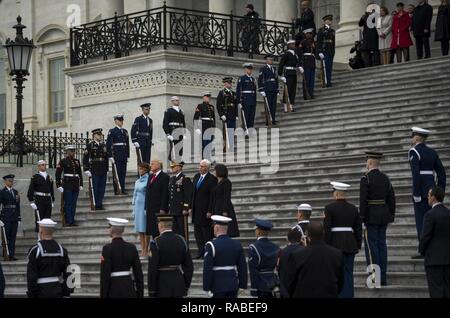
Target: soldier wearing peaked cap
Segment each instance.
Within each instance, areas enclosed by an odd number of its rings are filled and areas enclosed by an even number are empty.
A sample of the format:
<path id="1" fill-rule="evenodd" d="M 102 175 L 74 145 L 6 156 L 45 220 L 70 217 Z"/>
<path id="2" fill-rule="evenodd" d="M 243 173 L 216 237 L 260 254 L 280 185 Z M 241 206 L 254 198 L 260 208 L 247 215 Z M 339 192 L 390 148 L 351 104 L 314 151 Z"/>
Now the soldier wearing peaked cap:
<path id="1" fill-rule="evenodd" d="M 273 56 L 269 54 L 265 56 L 266 64 L 260 70 L 258 80 L 258 89 L 260 93 L 267 101 L 268 106 L 270 110 L 270 114 L 272 119 L 272 124 L 276 125 L 276 110 L 277 98 L 279 91 L 278 75 L 276 69 L 273 65 Z"/>
<path id="2" fill-rule="evenodd" d="M 419 240 L 422 232 L 423 221 L 425 213 L 431 209 L 427 201 L 428 191 L 436 185 L 434 173 L 436 173 L 437 179 L 437 185 L 445 191 L 446 183 L 446 174 L 445 169 L 436 151 L 426 145 L 426 141 L 431 132 L 427 130 L 417 127 L 412 127 L 412 142 L 413 148 L 410 149 L 408 155 L 412 173 L 413 194 L 413 198 L 415 216 L 417 232 Z M 423 258 L 420 254 L 412 258 Z"/>
<path id="3" fill-rule="evenodd" d="M 341 298 L 354 298 L 354 289 L 353 272 L 355 256 L 361 248 L 362 242 L 362 226 L 360 216 L 357 207 L 346 200 L 346 192 L 351 186 L 340 182 L 331 182 L 333 189 L 333 197 L 335 201 L 325 207 L 324 229 L 325 233 L 325 239 L 326 243 L 342 251 L 344 258 L 344 267 L 345 271 L 344 278 L 344 286 L 339 296 Z"/>
<path id="4" fill-rule="evenodd" d="M 68 281 L 69 276 L 71 272 L 69 268 L 70 262 L 67 250 L 53 238 L 54 228 L 58 224 L 50 219 L 43 219 L 38 222 L 39 226 L 40 239 L 35 246 L 31 248 L 28 254 L 27 275 L 27 296 L 30 298 L 56 298 L 69 297 L 73 290 L 72 282 Z"/>
<path id="5" fill-rule="evenodd" d="M 288 96 L 283 96 L 284 109 L 284 113 L 288 112 L 288 105 L 294 106 L 297 92 L 297 73 L 298 71 L 303 74 L 304 70 L 300 65 L 300 59 L 295 50 L 295 46 L 296 44 L 295 40 L 289 40 L 287 43 L 287 50 L 281 57 L 278 72 L 281 81 L 283 81 L 287 86 Z M 285 99 L 288 98 L 288 100 Z"/>
<path id="6" fill-rule="evenodd" d="M 142 156 L 142 161 L 145 163 L 150 163 L 151 157 L 151 152 L 153 133 L 153 120 L 149 116 L 151 108 L 151 103 L 146 103 L 141 105 L 142 115 L 136 118 L 132 127 L 131 132 L 131 138 L 132 142 L 136 149 L 139 149 Z"/>
<path id="7" fill-rule="evenodd" d="M 234 149 L 234 131 L 236 128 L 238 118 L 239 120 L 238 109 L 238 104 L 236 94 L 232 89 L 233 77 L 224 77 L 223 80 L 224 87 L 219 93 L 217 97 L 217 109 L 219 116 L 228 132 L 229 149 Z"/>
<path id="8" fill-rule="evenodd" d="M 329 14 L 323 17 L 322 19 L 324 23 L 323 27 L 320 28 L 317 35 L 317 52 L 320 58 L 323 62 L 325 66 L 325 70 L 326 81 L 327 87 L 332 87 L 332 77 L 333 61 L 335 54 L 335 30 L 331 27 L 333 16 Z"/>
<path id="9" fill-rule="evenodd" d="M 258 219 L 255 221 L 256 225 L 256 230 L 255 230 L 257 241 L 249 246 L 249 265 L 251 285 L 251 295 L 260 298 L 273 298 L 275 290 L 279 285 L 278 277 L 275 271 L 280 251 L 280 247 L 269 240 L 268 235 L 273 226 L 269 221 Z"/>
<path id="10" fill-rule="evenodd" d="M 3 255 L 5 259 L 12 261 L 16 261 L 15 254 L 15 244 L 18 227 L 21 221 L 20 206 L 20 197 L 18 191 L 13 188 L 15 175 L 10 174 L 3 177 L 5 186 L 0 192 L 0 204 L 2 205 L 2 209 L 0 213 L 0 221 L 4 224 L 0 224 L 0 230 L 2 232 L 0 236 L 7 242 L 2 242 L 8 248 L 3 252 L 8 255 Z"/>
<path id="11" fill-rule="evenodd" d="M 109 167 L 107 147 L 103 140 L 102 128 L 92 130 L 93 140 L 87 146 L 83 158 L 83 166 L 84 172 L 88 178 L 92 178 L 93 193 L 95 204 L 95 210 L 103 210 L 103 202 L 107 179 L 107 174 Z"/>
<path id="12" fill-rule="evenodd" d="M 396 206 L 394 189 L 389 179 L 385 174 L 381 172 L 379 167 L 383 154 L 378 152 L 367 152 L 367 162 L 366 167 L 368 171 L 361 179 L 360 184 L 360 214 L 362 221 L 366 227 L 365 237 L 368 241 L 365 241 L 365 248 L 367 265 L 377 264 L 381 270 L 381 285 L 387 285 L 386 275 L 387 271 L 387 254 L 386 233 L 388 224 L 394 221 Z"/>
<path id="13" fill-rule="evenodd" d="M 316 59 L 317 51 L 316 46 L 313 35 L 313 29 L 308 29 L 304 31 L 305 35 L 305 39 L 301 43 L 299 47 L 298 54 L 301 60 L 300 64 L 303 68 L 304 72 L 304 77 L 306 81 L 304 88 L 304 98 L 307 99 L 309 98 L 314 99 L 315 76 L 316 66 Z"/>
<path id="14" fill-rule="evenodd" d="M 205 250 L 203 270 L 203 290 L 209 294 L 212 294 L 214 298 L 237 298 L 239 289 L 246 289 L 248 277 L 246 260 L 241 243 L 228 237 L 228 225 L 233 219 L 217 215 L 213 215 L 211 218 L 214 223 L 214 234 L 217 238 L 205 244 Z"/>
<path id="15" fill-rule="evenodd" d="M 216 121 L 215 110 L 214 106 L 210 102 L 211 92 L 203 92 L 203 102 L 197 106 L 194 116 L 194 125 L 197 124 L 196 129 L 196 134 L 202 136 L 202 158 L 208 157 L 210 158 L 212 154 L 205 154 L 205 149 L 214 139 L 213 131 L 207 129 L 214 129 L 216 126 Z"/>
<path id="16" fill-rule="evenodd" d="M 144 293 L 144 286 L 142 268 L 137 249 L 135 245 L 124 241 L 122 237 L 128 221 L 124 219 L 116 218 L 107 218 L 109 226 L 109 234 L 112 239 L 111 243 L 104 246 L 102 251 L 100 269 L 100 298 L 142 298 Z"/>
<path id="17" fill-rule="evenodd" d="M 168 156 L 169 161 L 182 161 L 180 159 L 183 155 L 183 148 L 177 150 L 179 143 L 182 147 L 184 129 L 186 128 L 185 115 L 183 111 L 180 107 L 180 98 L 174 95 L 171 99 L 172 106 L 165 111 L 163 121 L 163 129 L 167 136 L 170 145 L 169 158 Z"/>
<path id="18" fill-rule="evenodd" d="M 255 78 L 252 76 L 253 72 L 253 63 L 246 63 L 242 66 L 244 67 L 245 74 L 239 77 L 236 90 L 236 96 L 239 108 L 243 109 L 246 124 L 248 129 L 253 128 L 255 119 L 257 99 L 257 84 Z"/>
<path id="19" fill-rule="evenodd" d="M 178 216 L 170 214 L 160 214 L 158 217 L 158 227 L 160 235 L 150 242 L 150 252 L 148 270 L 148 287 L 150 297 L 165 298 L 180 298 L 186 296 L 192 280 L 193 274 L 193 263 L 189 249 L 185 239 L 172 231 L 173 218 Z"/>

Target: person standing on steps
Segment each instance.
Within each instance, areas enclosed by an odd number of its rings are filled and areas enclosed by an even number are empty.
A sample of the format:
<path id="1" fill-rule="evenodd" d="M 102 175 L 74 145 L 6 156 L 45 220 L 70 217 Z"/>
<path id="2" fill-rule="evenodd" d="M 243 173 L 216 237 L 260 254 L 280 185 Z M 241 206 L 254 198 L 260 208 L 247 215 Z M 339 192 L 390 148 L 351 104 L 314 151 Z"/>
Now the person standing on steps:
<path id="1" fill-rule="evenodd" d="M 344 258 L 344 268 L 345 272 L 344 279 L 344 285 L 339 297 L 342 298 L 354 298 L 354 263 L 355 257 L 361 248 L 362 242 L 362 225 L 360 216 L 357 207 L 346 200 L 346 193 L 351 185 L 339 182 L 331 182 L 333 193 L 334 202 L 326 206 L 324 211 L 325 217 L 323 222 L 324 226 L 326 243 L 342 251 Z"/>
<path id="2" fill-rule="evenodd" d="M 408 154 L 412 175 L 412 181 L 413 189 L 412 198 L 414 206 L 415 219 L 418 238 L 419 240 L 422 232 L 424 214 L 431 209 L 427 200 L 429 190 L 436 186 L 436 182 L 434 172 L 436 172 L 437 178 L 437 185 L 445 191 L 446 183 L 446 174 L 445 169 L 436 151 L 429 147 L 425 143 L 431 132 L 428 130 L 417 127 L 412 127 L 412 146 L 414 147 L 409 150 Z M 415 259 L 419 259 L 423 257 L 419 254 L 411 258 Z"/>
<path id="3" fill-rule="evenodd" d="M 145 209 L 146 191 L 149 177 L 150 165 L 146 163 L 142 163 L 138 165 L 138 169 L 140 177 L 135 183 L 135 188 L 134 188 L 132 204 L 133 206 L 134 228 L 136 233 L 138 233 L 140 241 L 142 251 L 140 252 L 142 257 L 148 257 L 148 249 L 149 243 L 147 239 L 146 233 L 147 223 L 147 217 Z"/>
<path id="4" fill-rule="evenodd" d="M 277 97 L 279 93 L 279 88 L 278 77 L 276 69 L 273 65 L 274 59 L 273 55 L 269 54 L 265 56 L 266 65 L 260 68 L 258 80 L 258 90 L 263 98 L 264 98 L 270 111 L 271 119 L 272 117 L 272 124 L 275 125 L 277 124 L 276 119 L 276 111 Z M 270 124 L 266 122 L 266 125 Z"/>
<path id="5" fill-rule="evenodd" d="M 141 105 L 142 115 L 136 118 L 132 127 L 131 132 L 131 139 L 133 144 L 135 148 L 139 150 L 142 157 L 142 163 L 150 163 L 151 157 L 152 144 L 153 134 L 153 120 L 149 117 L 151 108 L 151 103 L 146 103 Z"/>
<path id="6" fill-rule="evenodd" d="M 381 21 L 380 28 L 377 28 L 378 33 L 379 37 L 379 47 L 381 58 L 381 64 L 385 65 L 390 64 L 392 37 L 393 16 L 389 14 L 388 10 L 385 6 L 381 6 L 380 11 Z"/>
<path id="7" fill-rule="evenodd" d="M 367 160 L 366 167 L 368 172 L 361 178 L 360 185 L 360 216 L 366 228 L 365 236 L 365 250 L 367 265 L 375 264 L 379 266 L 381 270 L 381 286 L 387 286 L 387 268 L 388 254 L 386 240 L 387 225 L 394 222 L 396 207 L 396 202 L 394 189 L 388 177 L 380 171 L 380 164 L 383 154 L 379 152 L 366 152 Z"/>
<path id="8" fill-rule="evenodd" d="M 450 0 L 441 0 L 441 4 L 438 9 L 436 24 L 435 41 L 441 42 L 441 51 L 443 56 L 449 55 L 450 28 Z"/>
<path id="9" fill-rule="evenodd" d="M 363 28 L 363 36 L 361 48 L 363 59 L 366 67 L 376 66 L 380 65 L 379 42 L 378 38 L 379 38 L 377 29 L 376 28 L 376 24 L 374 21 L 376 17 L 373 7 L 373 5 L 369 5 L 365 14 L 361 18 L 359 22 L 359 26 Z"/>
<path id="10" fill-rule="evenodd" d="M 0 203 L 2 207 L 0 214 L 0 221 L 4 224 L 1 224 L 0 228 L 0 232 L 4 226 L 4 231 L 6 242 L 1 243 L 7 244 L 8 250 L 7 249 L 8 255 L 2 255 L 10 261 L 17 261 L 17 258 L 15 256 L 15 246 L 17 231 L 21 221 L 20 206 L 20 196 L 17 190 L 13 188 L 14 180 L 15 177 L 12 173 L 3 177 L 5 186 L 0 192 Z M 3 235 L 0 235 L 1 236 L 3 239 Z"/>
<path id="11" fill-rule="evenodd" d="M 183 154 L 183 147 L 184 130 L 186 127 L 185 119 L 185 115 L 183 111 L 180 106 L 180 98 L 177 96 L 173 96 L 171 99 L 172 106 L 165 111 L 163 121 L 163 129 L 167 136 L 169 143 L 169 154 L 168 161 L 181 161 Z M 178 144 L 181 147 L 177 147 Z"/>
<path id="12" fill-rule="evenodd" d="M 335 31 L 332 27 L 333 15 L 330 14 L 323 17 L 322 19 L 324 23 L 323 27 L 320 28 L 317 37 L 317 51 L 320 58 L 323 62 L 326 69 L 324 73 L 326 77 L 326 87 L 332 87 L 333 62 L 335 54 L 335 48 L 336 44 L 335 37 Z"/>
<path id="13" fill-rule="evenodd" d="M 254 77 L 252 76 L 253 72 L 253 63 L 246 63 L 242 66 L 244 67 L 245 74 L 239 77 L 236 90 L 236 96 L 239 108 L 243 110 L 245 116 L 245 120 L 248 129 L 254 128 L 254 124 L 256 112 L 257 98 L 257 83 Z"/>
<path id="14" fill-rule="evenodd" d="M 128 131 L 123 128 L 124 118 L 123 114 L 119 114 L 114 117 L 116 127 L 110 129 L 107 138 L 107 142 L 106 142 L 109 159 L 114 169 L 116 168 L 121 190 L 121 195 L 127 195 L 126 188 L 125 189 L 126 183 L 125 183 L 127 168 L 127 163 L 130 156 L 129 137 Z M 119 193 L 116 183 L 114 183 L 115 193 Z"/>
<path id="15" fill-rule="evenodd" d="M 313 36 L 313 29 L 305 30 L 305 39 L 301 42 L 299 50 L 300 54 L 301 64 L 304 70 L 304 79 L 307 81 L 304 84 L 303 88 L 304 99 L 314 99 L 315 76 L 316 72 L 316 57 L 318 58 L 315 42 Z"/>
<path id="16" fill-rule="evenodd" d="M 210 152 L 206 153 L 205 152 L 206 147 L 212 143 L 214 139 L 214 136 L 211 131 L 207 129 L 214 129 L 216 126 L 216 121 L 215 110 L 214 106 L 210 102 L 211 92 L 203 92 L 203 102 L 197 106 L 194 116 L 194 127 L 196 128 L 195 132 L 197 136 L 200 136 L 202 145 L 202 158 L 212 158 L 211 149 L 207 150 Z"/>
<path id="17" fill-rule="evenodd" d="M 410 60 L 409 54 L 410 52 L 410 48 L 413 44 L 410 34 L 411 20 L 408 13 L 404 9 L 404 5 L 401 1 L 397 5 L 397 11 L 393 18 L 392 32 L 391 49 L 396 52 L 397 59 L 397 63 L 401 63 L 403 56 L 406 63 Z"/>
<path id="18" fill-rule="evenodd" d="M 287 113 L 289 104 L 293 107 L 295 106 L 295 102 L 297 91 L 297 70 L 302 74 L 304 73 L 304 69 L 300 65 L 300 59 L 296 53 L 295 48 L 296 40 L 289 40 L 287 43 L 287 50 L 281 57 L 278 71 L 278 75 L 280 79 L 287 87 L 288 92 L 287 96 L 283 95 L 284 112 Z M 294 109 L 291 110 L 294 111 Z"/>
<path id="19" fill-rule="evenodd" d="M 316 32 L 315 16 L 313 11 L 310 6 L 310 1 L 308 0 L 303 0 L 305 1 L 301 1 L 300 6 L 301 14 L 300 18 L 296 19 L 295 22 L 295 26 L 296 30 L 298 28 L 299 32 L 304 33 L 305 33 L 305 30 L 310 29 L 314 30 L 313 31 L 313 36 L 315 36 Z"/>
<path id="20" fill-rule="evenodd" d="M 238 102 L 236 97 L 236 93 L 232 89 L 233 77 L 223 77 L 223 83 L 224 87 L 219 93 L 217 97 L 217 111 L 220 118 L 224 124 L 223 126 L 227 131 L 229 147 L 230 152 L 234 152 L 234 138 L 236 126 L 239 119 L 238 108 Z M 224 137 L 226 133 L 224 130 Z M 227 147 L 224 145 L 224 149 Z"/>
<path id="21" fill-rule="evenodd" d="M 413 34 L 416 41 L 417 59 L 420 60 L 424 58 L 426 59 L 431 57 L 430 43 L 431 29 L 431 24 L 433 16 L 433 9 L 431 5 L 429 5 L 427 0 L 419 0 L 418 3 L 413 12 L 412 27 Z"/>
<path id="22" fill-rule="evenodd" d="M 312 214 L 312 206 L 306 203 L 302 203 L 304 204 L 300 204 L 297 208 L 297 218 L 298 224 L 293 228 L 296 229 L 300 233 L 303 239 L 307 238 L 306 237 L 307 232 L 307 228 L 310 223 L 311 214 Z"/>
<path id="23" fill-rule="evenodd" d="M 433 208 L 425 214 L 423 229 L 420 241 L 419 250 L 421 254 L 425 257 L 425 269 L 428 282 L 430 298 L 450 298 L 450 210 L 443 205 L 445 194 L 443 189 L 439 187 L 435 187 L 429 190 L 428 199 L 428 204 Z"/>

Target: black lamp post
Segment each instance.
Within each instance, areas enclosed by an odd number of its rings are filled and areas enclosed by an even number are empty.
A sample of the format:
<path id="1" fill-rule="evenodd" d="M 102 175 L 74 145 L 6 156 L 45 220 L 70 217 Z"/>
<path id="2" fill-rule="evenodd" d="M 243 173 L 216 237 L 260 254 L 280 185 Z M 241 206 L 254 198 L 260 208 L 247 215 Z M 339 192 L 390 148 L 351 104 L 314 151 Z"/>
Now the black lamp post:
<path id="1" fill-rule="evenodd" d="M 7 51 L 10 69 L 11 70 L 10 75 L 16 83 L 15 87 L 17 92 L 16 98 L 17 102 L 17 119 L 15 125 L 15 130 L 14 137 L 10 140 L 7 143 L 0 153 L 2 155 L 8 153 L 17 155 L 17 167 L 23 167 L 23 155 L 31 152 L 35 152 L 33 147 L 29 145 L 24 135 L 24 126 L 22 118 L 23 82 L 27 81 L 25 77 L 29 75 L 29 68 L 33 50 L 35 47 L 32 40 L 23 37 L 23 30 L 27 27 L 21 24 L 22 19 L 19 15 L 17 18 L 17 24 L 12 28 L 16 29 L 16 36 L 15 40 L 7 39 L 5 47 Z"/>

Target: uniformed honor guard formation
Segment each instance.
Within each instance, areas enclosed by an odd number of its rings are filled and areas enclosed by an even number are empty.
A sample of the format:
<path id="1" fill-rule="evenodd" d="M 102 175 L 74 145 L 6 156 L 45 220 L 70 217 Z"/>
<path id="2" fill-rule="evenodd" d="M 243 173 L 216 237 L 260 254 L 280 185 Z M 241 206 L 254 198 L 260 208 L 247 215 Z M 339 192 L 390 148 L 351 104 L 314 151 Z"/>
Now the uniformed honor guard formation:
<path id="1" fill-rule="evenodd" d="M 126 195 L 127 193 L 125 187 L 125 181 L 127 169 L 127 163 L 130 156 L 129 138 L 128 131 L 123 128 L 124 116 L 120 114 L 113 117 L 116 127 L 109 130 L 106 143 L 109 160 L 112 166 L 115 192 L 116 195 Z"/>
<path id="2" fill-rule="evenodd" d="M 138 163 L 150 163 L 151 157 L 151 153 L 153 134 L 153 121 L 149 116 L 151 108 L 151 103 L 146 103 L 141 105 L 142 112 L 143 114 L 135 119 L 134 123 L 131 130 L 131 138 L 132 142 L 136 149 Z"/>
<path id="3" fill-rule="evenodd" d="M 18 227 L 21 221 L 20 202 L 20 197 L 18 191 L 13 188 L 14 180 L 15 176 L 11 174 L 3 177 L 5 186 L 0 192 L 0 203 L 2 207 L 0 214 L 0 227 L 3 252 L 3 259 L 6 261 L 17 261 L 15 254 L 15 244 Z"/>

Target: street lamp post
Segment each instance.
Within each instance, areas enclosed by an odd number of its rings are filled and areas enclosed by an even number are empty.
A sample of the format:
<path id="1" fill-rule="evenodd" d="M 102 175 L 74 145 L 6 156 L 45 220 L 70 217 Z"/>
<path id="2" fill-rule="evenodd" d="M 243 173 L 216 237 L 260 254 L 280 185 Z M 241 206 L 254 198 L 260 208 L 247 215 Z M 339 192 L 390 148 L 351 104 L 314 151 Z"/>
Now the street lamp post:
<path id="1" fill-rule="evenodd" d="M 29 68 L 33 50 L 35 47 L 32 40 L 23 37 L 23 30 L 27 27 L 21 24 L 22 19 L 19 15 L 17 18 L 17 24 L 13 27 L 16 31 L 16 39 L 12 40 L 8 38 L 4 46 L 7 51 L 10 69 L 11 70 L 10 75 L 16 84 L 17 118 L 15 125 L 15 130 L 14 137 L 6 143 L 5 147 L 0 151 L 0 155 L 7 153 L 9 153 L 17 155 L 17 167 L 23 167 L 23 155 L 32 152 L 36 152 L 34 147 L 30 146 L 24 135 L 24 124 L 22 118 L 23 84 L 26 80 L 25 77 L 29 75 Z"/>

